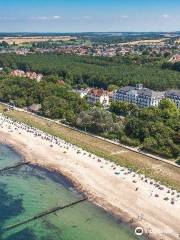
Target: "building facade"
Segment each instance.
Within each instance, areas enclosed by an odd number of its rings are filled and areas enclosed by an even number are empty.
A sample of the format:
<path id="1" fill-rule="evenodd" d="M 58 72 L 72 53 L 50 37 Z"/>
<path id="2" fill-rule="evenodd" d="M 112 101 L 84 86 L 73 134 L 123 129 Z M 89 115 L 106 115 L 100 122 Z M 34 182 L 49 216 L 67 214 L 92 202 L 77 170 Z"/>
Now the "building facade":
<path id="1" fill-rule="evenodd" d="M 179 108 L 180 110 L 180 90 L 168 90 L 168 92 L 167 90 L 165 94 L 166 98 L 172 99 L 171 100 L 176 104 L 177 108 Z"/>
<path id="2" fill-rule="evenodd" d="M 11 72 L 11 76 L 16 77 L 22 77 L 31 79 L 35 79 L 38 83 L 39 82 L 42 80 L 43 76 L 42 74 L 38 74 L 34 72 L 25 72 L 21 70 L 17 69 L 18 70 L 14 70 Z"/>
<path id="3" fill-rule="evenodd" d="M 85 89 L 73 90 L 75 93 L 79 94 L 80 98 L 82 98 L 86 97 L 88 93 L 90 90 L 90 88 Z"/>
<path id="4" fill-rule="evenodd" d="M 109 94 L 110 94 L 109 92 L 102 89 L 92 89 L 88 91 L 87 96 L 87 101 L 88 103 L 93 105 L 97 103 L 99 103 L 103 105 L 104 107 L 108 107 L 110 104 L 110 98 Z"/>
<path id="5" fill-rule="evenodd" d="M 142 84 L 137 84 L 136 87 L 129 86 L 123 87 L 116 91 L 113 95 L 113 101 L 125 101 L 134 104 L 138 105 L 140 107 L 145 107 L 158 106 L 160 102 L 164 97 L 165 99 L 165 92 L 159 92 L 144 88 Z"/>

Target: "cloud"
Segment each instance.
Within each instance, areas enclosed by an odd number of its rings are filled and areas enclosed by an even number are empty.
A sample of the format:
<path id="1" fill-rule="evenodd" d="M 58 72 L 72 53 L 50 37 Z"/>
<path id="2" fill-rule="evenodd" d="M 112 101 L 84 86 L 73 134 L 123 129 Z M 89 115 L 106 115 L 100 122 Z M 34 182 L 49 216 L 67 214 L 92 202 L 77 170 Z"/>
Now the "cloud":
<path id="1" fill-rule="evenodd" d="M 30 17 L 30 20 L 43 20 L 41 21 L 50 20 L 58 20 L 62 19 L 62 17 L 57 15 L 53 16 L 42 16 Z"/>
<path id="2" fill-rule="evenodd" d="M 161 15 L 161 19 L 162 18 L 166 19 L 170 17 L 169 16 L 168 14 L 165 14 Z"/>
<path id="3" fill-rule="evenodd" d="M 16 20 L 18 18 L 14 17 L 4 16 L 0 16 L 0 20 Z"/>
<path id="4" fill-rule="evenodd" d="M 121 18 L 127 19 L 129 16 L 126 15 L 122 15 Z"/>
<path id="5" fill-rule="evenodd" d="M 53 19 L 61 19 L 61 16 L 53 16 Z"/>

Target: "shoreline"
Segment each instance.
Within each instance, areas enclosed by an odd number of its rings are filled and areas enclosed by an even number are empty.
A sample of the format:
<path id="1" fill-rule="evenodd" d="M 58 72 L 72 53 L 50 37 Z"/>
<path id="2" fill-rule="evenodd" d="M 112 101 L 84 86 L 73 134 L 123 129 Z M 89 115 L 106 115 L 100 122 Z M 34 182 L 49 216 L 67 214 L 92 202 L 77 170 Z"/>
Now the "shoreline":
<path id="1" fill-rule="evenodd" d="M 25 154 L 18 146 L 19 145 L 12 144 L 12 142 L 7 140 L 8 139 L 1 139 L 0 137 L 0 144 L 2 144 L 11 148 L 21 156 L 22 161 L 27 162 L 29 162 L 28 166 L 35 166 L 39 168 L 41 170 L 46 171 L 51 173 L 56 174 L 59 176 L 61 175 L 73 188 L 81 194 L 87 197 L 89 202 L 90 202 L 97 206 L 98 207 L 102 208 L 103 210 L 111 215 L 117 222 L 117 220 L 124 224 L 128 226 L 128 228 L 132 230 L 133 231 L 135 227 L 139 226 L 141 225 L 130 224 L 129 221 L 125 221 L 128 219 L 120 210 L 121 209 L 115 209 L 113 206 L 109 205 L 108 207 L 107 203 L 102 204 L 102 199 L 98 199 L 98 197 L 95 197 L 88 192 L 84 190 L 80 183 L 70 176 L 68 174 L 68 176 L 60 170 L 53 167 L 49 167 L 44 164 L 34 163 L 30 161 L 30 160 Z M 149 238 L 147 239 L 154 240 L 158 240 L 154 238 Z M 100 203 L 101 200 L 101 205 Z"/>
<path id="2" fill-rule="evenodd" d="M 132 201 L 135 193 L 134 187 L 134 183 L 127 183 L 125 179 L 122 184 L 122 188 L 119 192 L 117 188 L 117 191 L 121 197 L 124 196 L 120 191 L 127 191 L 123 189 L 124 186 L 129 188 L 126 194 L 130 194 L 126 198 L 130 198 L 127 202 L 126 206 L 122 207 L 126 200 L 126 199 L 121 202 L 123 203 L 116 203 L 117 199 L 116 192 L 111 193 L 111 182 L 106 192 L 102 192 L 101 186 L 102 188 L 106 188 L 107 182 L 105 183 L 101 182 L 98 186 L 93 188 L 91 180 L 87 178 L 89 177 L 84 175 L 82 180 L 87 180 L 87 184 L 79 179 L 80 175 L 79 174 L 83 175 L 82 170 L 85 171 L 88 166 L 93 168 L 87 171 L 90 175 L 92 170 L 97 170 L 97 175 L 101 171 L 101 167 L 97 169 L 99 163 L 95 162 L 91 163 L 84 163 L 88 158 L 85 154 L 83 159 L 75 160 L 76 156 L 75 157 L 76 148 L 73 154 L 70 153 L 70 157 L 74 157 L 69 164 L 67 161 L 71 159 L 67 157 L 67 155 L 62 158 L 66 158 L 62 164 L 56 160 L 52 161 L 52 157 L 48 158 L 43 155 L 42 150 L 45 151 L 45 155 L 48 153 L 53 155 L 55 158 L 59 151 L 54 146 L 46 150 L 45 148 L 49 146 L 36 137 L 37 141 L 37 148 L 36 150 L 36 146 L 33 136 L 29 136 L 29 134 L 22 131 L 21 134 L 13 132 L 11 132 L 9 128 L 4 128 L 0 130 L 1 134 L 0 141 L 2 143 L 10 146 L 21 155 L 22 155 L 25 161 L 29 161 L 33 164 L 47 169 L 53 172 L 59 173 L 69 180 L 75 187 L 79 191 L 86 194 L 89 200 L 90 201 L 101 207 L 106 211 L 116 217 L 120 217 L 120 219 L 123 223 L 128 225 L 133 230 L 136 226 L 147 227 L 147 222 L 150 229 L 157 231 L 157 227 L 152 225 L 152 221 L 149 226 L 149 220 L 136 221 L 130 222 L 137 214 L 133 208 L 132 215 L 130 209 L 126 209 L 127 205 L 131 208 L 128 203 L 140 205 L 138 203 L 139 199 L 135 199 L 136 202 Z M 108 169 L 107 171 L 109 180 L 112 180 L 112 186 L 115 185 L 114 187 L 118 186 L 116 176 L 112 176 Z M 170 240 L 179 239 L 175 232 L 175 234 L 168 236 L 163 235 L 163 240 L 166 239 Z M 159 234 L 149 234 L 149 239 L 153 239 L 160 240 Z M 32 142 L 28 144 L 24 143 L 24 139 L 21 139 L 22 135 L 26 135 L 22 137 L 28 137 Z M 97 180 L 101 180 L 96 174 L 92 176 L 97 178 Z M 140 196 L 141 200 L 146 200 L 145 196 Z M 173 211 L 180 211 L 180 207 L 179 207 Z M 152 212 L 156 213 L 156 209 L 152 209 Z M 102 179 L 107 178 L 105 173 Z M 176 218 L 178 219 L 177 226 L 180 222 L 180 219 Z M 111 195 L 109 200 L 107 193 Z M 145 206 L 144 210 L 149 211 Z M 159 225 L 159 222 L 156 222 L 155 225 Z M 42 145 L 40 150 L 38 147 L 39 146 Z M 174 208 L 171 205 L 167 207 Z M 160 220 L 162 220 L 162 216 L 160 216 Z M 88 164 L 82 167 L 81 165 Z M 70 149 L 70 150 L 74 151 L 74 149 Z M 63 153 L 61 150 L 61 156 Z M 144 213 L 143 209 L 141 213 Z M 104 169 L 106 162 L 103 167 Z M 152 202 L 150 200 L 149 204 Z M 150 209 L 154 206 L 152 205 Z M 113 164 L 111 163 L 107 163 L 108 164 Z M 127 179 L 129 181 L 128 176 Z M 149 217 L 151 218 L 153 215 Z M 157 218 L 156 216 L 154 220 Z M 136 195 L 137 198 L 137 192 Z"/>
<path id="3" fill-rule="evenodd" d="M 121 221 L 119 222 L 125 225 L 133 232 L 136 227 L 142 227 L 143 229 L 143 225 L 130 223 L 129 218 L 119 209 L 114 207 L 110 204 L 107 204 L 107 202 L 102 203 L 102 199 L 97 197 L 95 197 L 89 193 L 90 192 L 84 190 L 80 183 L 73 178 L 64 174 L 62 171 L 50 166 L 49 167 L 45 165 L 31 162 L 30 159 L 24 154 L 22 150 L 19 149 L 17 145 L 11 143 L 11 141 L 5 140 L 5 141 L 0 138 L 0 143 L 9 147 L 18 153 L 21 157 L 24 162 L 30 162 L 28 165 L 31 166 L 35 166 L 39 168 L 41 170 L 49 172 L 53 174 L 57 174 L 59 176 L 61 175 L 73 188 L 81 194 L 88 198 L 88 201 L 95 205 L 96 206 L 102 209 L 113 217 L 115 221 Z M 147 238 L 147 239 L 152 240 L 159 240 L 159 239 L 152 237 Z M 147 236 L 142 236 L 146 239 Z"/>
<path id="4" fill-rule="evenodd" d="M 123 167 L 139 172 L 139 174 L 143 174 L 150 178 L 155 180 L 168 187 L 180 192 L 180 180 L 179 176 L 180 172 L 180 166 L 175 165 L 160 159 L 154 159 L 154 157 L 144 155 L 144 154 L 134 151 L 125 148 L 118 143 L 103 138 L 98 136 L 87 133 L 69 126 L 47 118 L 34 114 L 18 108 L 11 110 L 6 114 L 2 113 L 2 106 L 0 106 L 1 114 L 11 119 L 16 122 L 17 121 L 23 124 L 26 124 L 43 131 L 54 136 L 83 149 L 100 157 L 106 159 Z"/>
<path id="5" fill-rule="evenodd" d="M 121 142 L 117 142 L 113 140 L 108 139 L 94 134 L 89 132 L 86 132 L 81 129 L 71 126 L 61 122 L 56 122 L 58 121 L 39 115 L 38 115 L 29 111 L 25 110 L 21 108 L 15 107 L 14 109 L 17 111 L 23 112 L 28 114 L 39 118 L 52 123 L 58 124 L 67 128 L 78 132 L 92 137 L 98 139 L 105 141 L 114 145 L 119 146 L 125 149 L 144 156 L 149 157 L 157 161 L 160 161 L 178 168 L 180 168 L 180 165 L 179 165 L 172 161 L 174 159 L 169 159 L 164 157 L 160 155 L 157 155 L 151 152 L 148 152 L 144 150 L 138 149 L 138 148 L 122 144 Z M 8 104 L 3 102 L 0 102 L 0 104 L 6 107 L 12 107 Z M 175 159 L 174 160 L 175 162 Z"/>

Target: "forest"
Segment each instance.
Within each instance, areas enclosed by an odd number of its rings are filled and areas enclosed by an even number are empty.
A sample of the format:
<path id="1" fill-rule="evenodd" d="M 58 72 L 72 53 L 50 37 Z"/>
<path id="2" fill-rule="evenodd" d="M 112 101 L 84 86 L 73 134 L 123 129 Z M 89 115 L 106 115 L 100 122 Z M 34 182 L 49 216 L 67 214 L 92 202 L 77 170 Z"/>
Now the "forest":
<path id="1" fill-rule="evenodd" d="M 140 146 L 146 151 L 154 153 L 169 158 L 177 158 L 180 154 L 180 112 L 174 103 L 167 99 L 163 99 L 160 103 L 158 107 L 140 108 L 130 103 L 124 102 L 112 102 L 110 108 L 111 112 L 117 115 L 125 116 L 123 127 L 119 130 L 118 135 L 120 142 L 128 145 L 135 146 Z"/>
<path id="2" fill-rule="evenodd" d="M 63 84 L 59 84 L 58 78 L 54 77 L 47 77 L 39 83 L 34 80 L 20 78 L 16 78 L 5 75 L 0 77 L 0 101 L 8 103 L 20 107 L 27 107 L 34 103 L 41 104 L 41 109 L 39 112 L 40 115 L 53 119 L 58 119 L 62 122 L 92 133 L 111 139 L 118 139 L 122 143 L 133 146 L 137 146 L 147 151 L 169 158 L 178 158 L 180 153 L 180 112 L 176 105 L 169 100 L 162 100 L 159 107 L 155 107 L 140 109 L 136 106 L 128 103 L 120 102 L 111 104 L 109 111 L 103 109 L 100 105 L 92 107 L 87 104 L 86 99 L 81 99 L 78 94 L 74 93 L 69 85 Z M 125 116 L 123 119 L 117 115 Z"/>
<path id="3" fill-rule="evenodd" d="M 163 99 L 160 103 L 158 107 L 153 107 L 141 109 L 128 117 L 125 122 L 124 128 L 124 132 L 120 136 L 120 142 L 123 138 L 125 133 L 126 138 L 134 139 L 134 141 L 141 144 L 143 149 L 156 154 L 161 155 L 168 158 L 173 158 L 171 157 L 177 158 L 180 154 L 180 112 L 177 108 L 175 104 L 169 100 Z"/>
<path id="4" fill-rule="evenodd" d="M 140 109 L 135 105 L 123 102 L 111 103 L 109 111 L 105 110 L 99 105 L 93 107 L 88 105 L 86 99 L 81 99 L 78 94 L 74 93 L 72 88 L 75 86 L 94 86 L 108 88 L 121 86 L 141 82 L 146 86 L 154 89 L 163 90 L 169 88 L 180 88 L 180 74 L 174 70 L 162 69 L 159 64 L 160 60 L 154 59 L 145 59 L 144 57 L 137 59 L 135 57 L 127 58 L 100 58 L 55 55 L 41 55 L 19 56 L 7 54 L 0 56 L 0 66 L 4 68 L 4 72 L 0 76 L 0 101 L 9 103 L 19 107 L 26 107 L 36 103 L 41 105 L 40 115 L 54 119 L 58 119 L 63 122 L 81 129 L 85 131 L 91 132 L 110 139 L 115 139 L 127 145 L 138 147 L 150 152 L 169 158 L 174 158 L 179 159 L 180 153 L 180 112 L 176 105 L 169 100 L 163 99 L 159 107 L 155 107 Z M 34 71 L 43 73 L 45 76 L 41 82 L 24 78 L 13 77 L 8 74 L 11 70 L 17 68 L 27 71 Z M 61 79 L 65 81 L 62 85 Z"/>
<path id="5" fill-rule="evenodd" d="M 164 69 L 168 69 L 180 72 L 180 62 L 173 63 L 169 62 L 166 62 L 162 64 L 162 68 Z"/>
<path id="6" fill-rule="evenodd" d="M 2 67 L 6 70 L 11 69 L 20 69 L 28 72 L 29 70 L 41 73 L 45 75 L 58 75 L 59 78 L 63 80 L 68 84 L 72 86 L 86 87 L 87 86 L 107 89 L 109 85 L 116 85 L 119 87 L 127 85 L 134 85 L 138 83 L 143 83 L 144 86 L 155 90 L 165 90 L 171 88 L 175 88 L 180 89 L 180 73 L 171 69 L 162 68 L 163 59 L 154 57 L 142 56 L 112 57 L 114 58 L 83 56 L 66 55 L 48 54 L 35 54 L 24 56 L 20 56 L 13 54 L 0 54 L 0 67 Z"/>
<path id="7" fill-rule="evenodd" d="M 49 80 L 38 83 L 34 80 L 30 80 L 26 78 L 16 78 L 5 76 L 0 76 L 0 101 L 5 102 L 11 103 L 13 105 L 20 107 L 25 107 L 29 106 L 33 104 L 42 104 L 41 114 L 48 117 L 55 119 L 67 119 L 71 118 L 82 111 L 88 109 L 88 105 L 86 101 L 82 99 L 76 94 L 71 91 L 68 86 L 55 83 Z"/>

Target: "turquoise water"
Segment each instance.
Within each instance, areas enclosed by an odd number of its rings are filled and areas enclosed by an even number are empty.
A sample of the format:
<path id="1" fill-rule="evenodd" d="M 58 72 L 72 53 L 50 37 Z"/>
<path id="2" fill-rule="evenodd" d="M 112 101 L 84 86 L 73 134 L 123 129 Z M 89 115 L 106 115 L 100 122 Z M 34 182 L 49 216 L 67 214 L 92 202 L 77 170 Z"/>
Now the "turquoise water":
<path id="1" fill-rule="evenodd" d="M 2 169 L 6 167 L 11 166 L 13 164 L 15 164 L 22 161 L 23 159 L 14 151 L 13 150 L 13 149 L 7 146 L 3 145 L 0 144 L 0 169 Z"/>
<path id="2" fill-rule="evenodd" d="M 87 201 L 56 212 L 31 222 L 12 229 L 7 231 L 4 230 L 6 227 L 32 217 L 37 214 L 57 206 L 63 206 L 76 201 L 82 199 L 83 195 L 77 192 L 69 182 L 64 177 L 34 166 L 23 166 L 1 173 L 0 174 L 0 240 L 133 240 L 141 238 L 136 238 L 133 232 L 117 220 L 100 208 Z M 22 161 L 21 157 L 9 147 L 0 144 L 0 169 L 7 166 L 10 166 L 18 162 Z"/>

